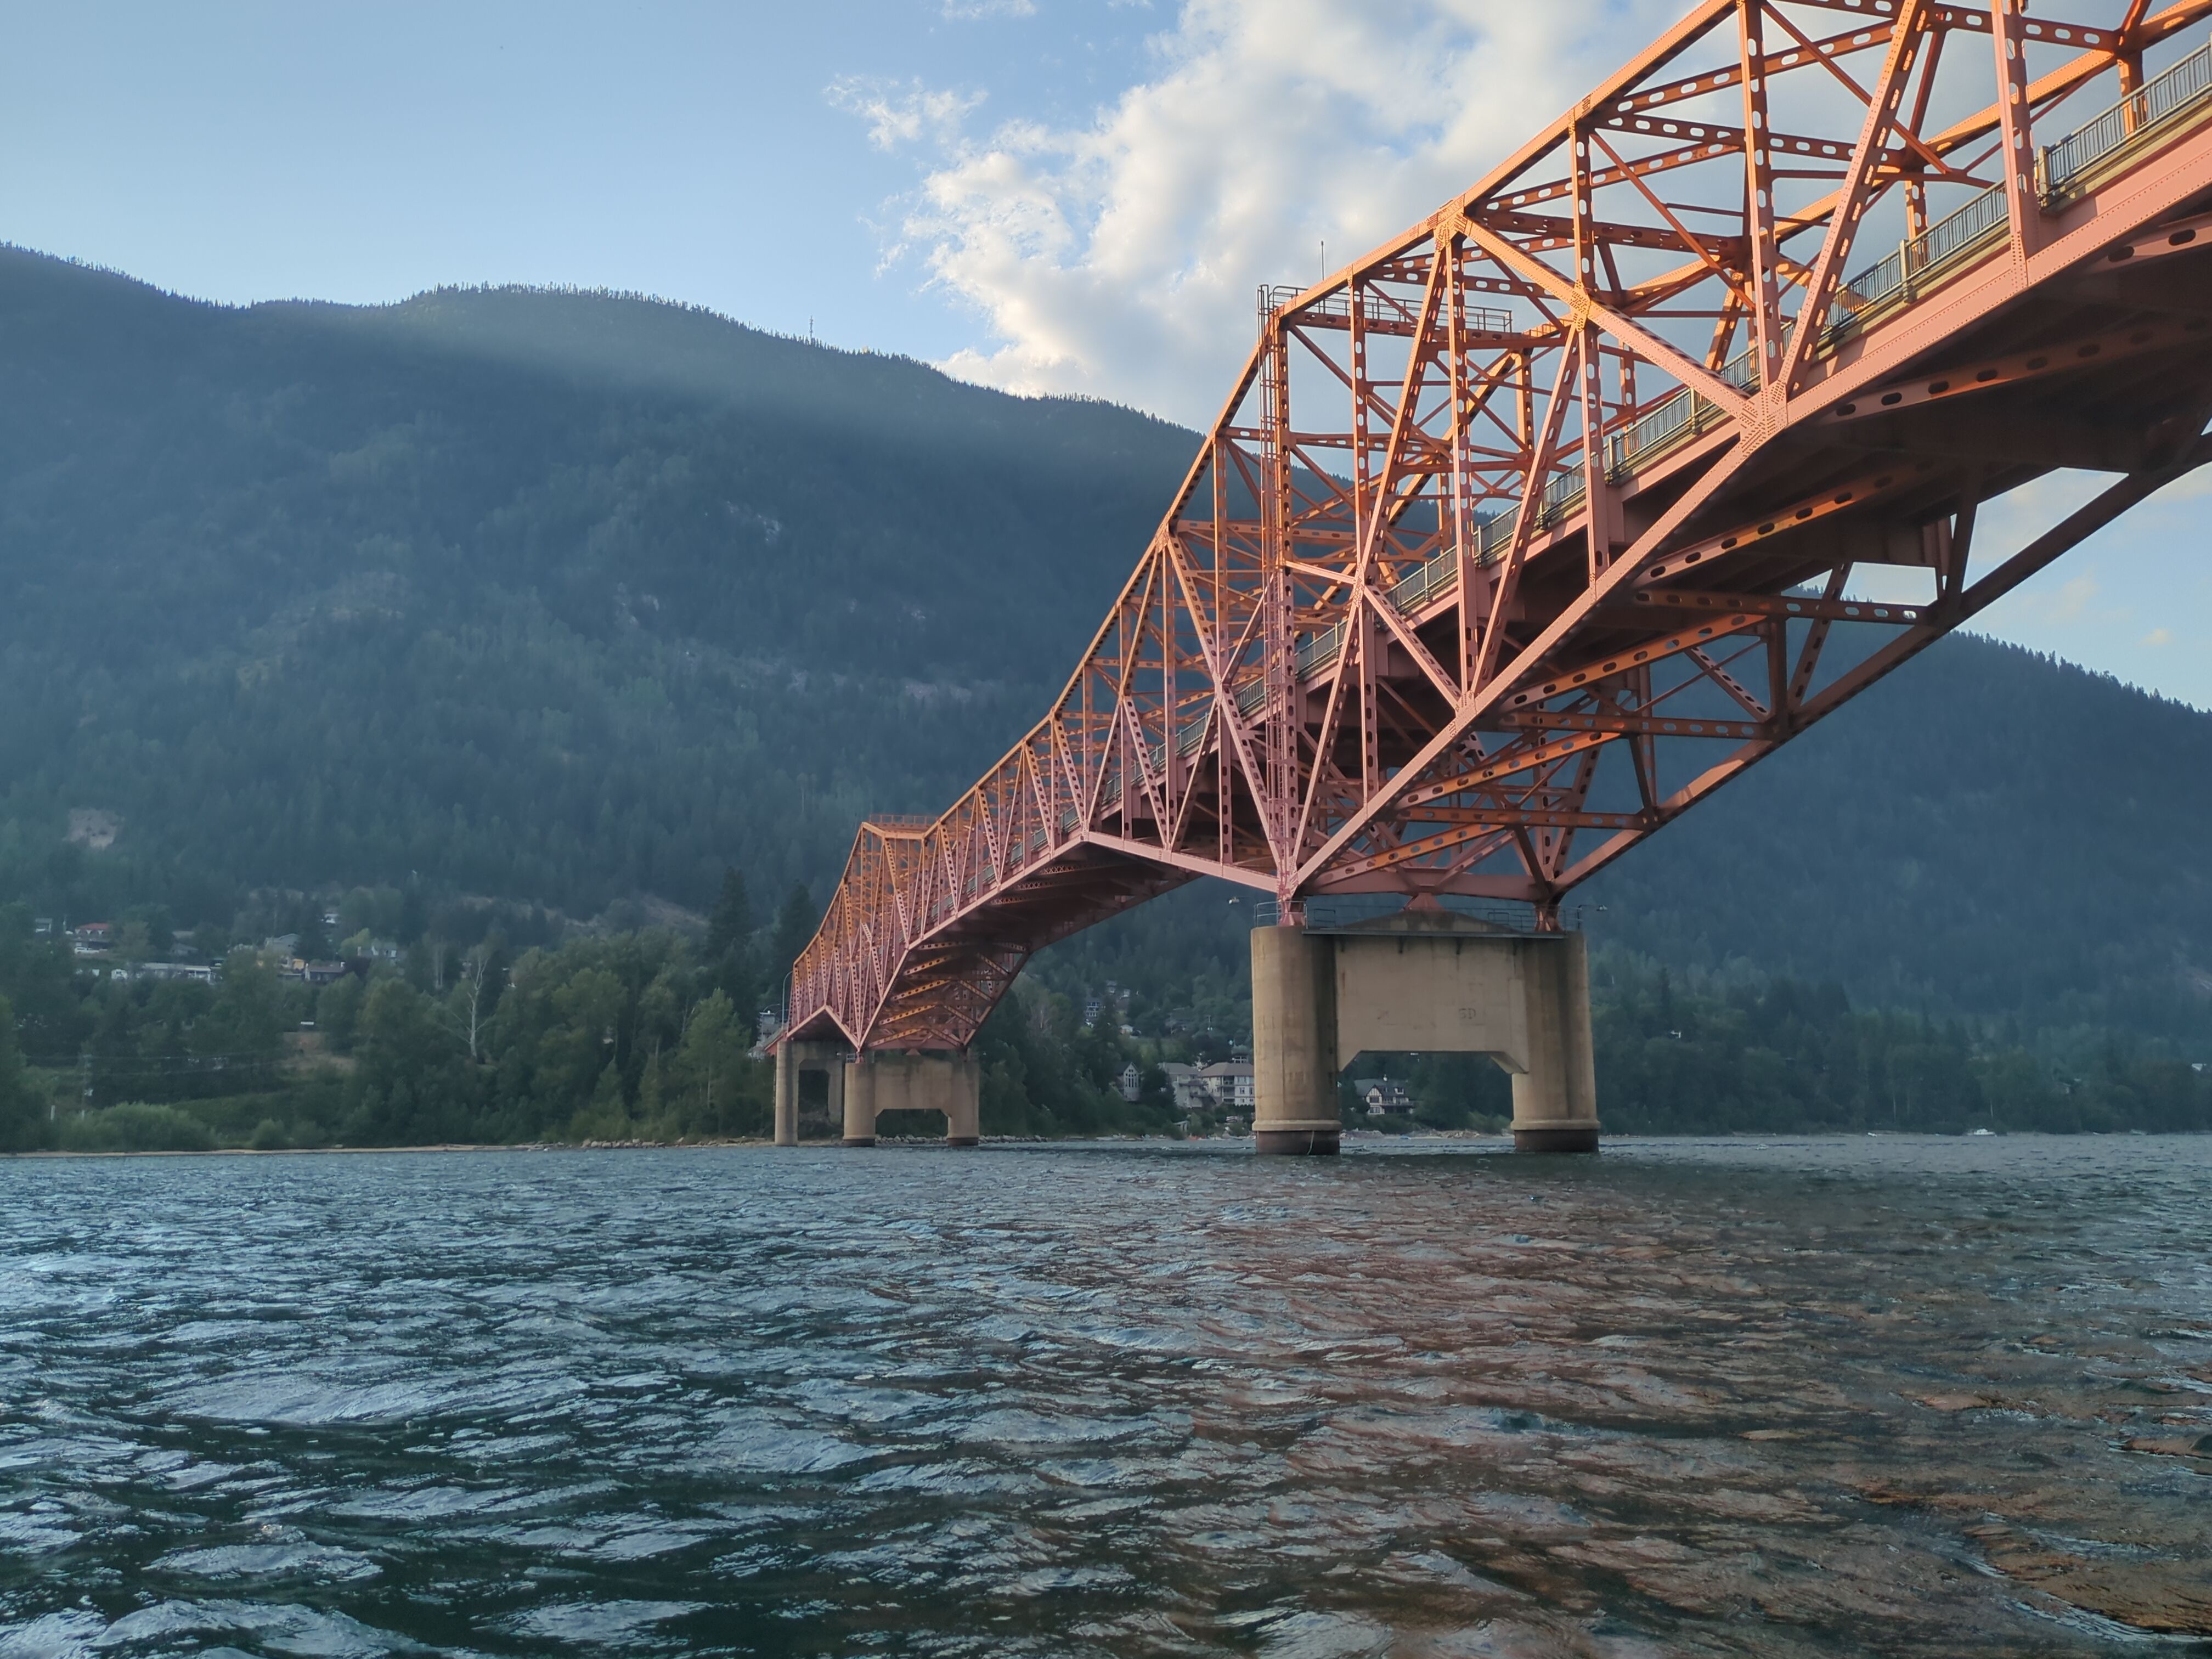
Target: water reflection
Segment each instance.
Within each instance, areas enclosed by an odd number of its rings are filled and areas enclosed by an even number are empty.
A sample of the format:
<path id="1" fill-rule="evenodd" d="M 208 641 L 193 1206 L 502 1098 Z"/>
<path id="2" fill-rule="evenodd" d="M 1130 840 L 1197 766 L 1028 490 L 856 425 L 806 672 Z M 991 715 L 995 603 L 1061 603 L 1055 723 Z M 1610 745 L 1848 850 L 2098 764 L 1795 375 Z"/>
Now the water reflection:
<path id="1" fill-rule="evenodd" d="M 0 1655 L 499 1653 L 1589 1654 L 2089 1651 L 2212 1630 L 2212 1148 L 2191 1139 L 1620 1144 L 1595 1162 L 1397 1154 L 1295 1164 L 1170 1150 L 550 1153 L 11 1162 L 0 1175 Z"/>

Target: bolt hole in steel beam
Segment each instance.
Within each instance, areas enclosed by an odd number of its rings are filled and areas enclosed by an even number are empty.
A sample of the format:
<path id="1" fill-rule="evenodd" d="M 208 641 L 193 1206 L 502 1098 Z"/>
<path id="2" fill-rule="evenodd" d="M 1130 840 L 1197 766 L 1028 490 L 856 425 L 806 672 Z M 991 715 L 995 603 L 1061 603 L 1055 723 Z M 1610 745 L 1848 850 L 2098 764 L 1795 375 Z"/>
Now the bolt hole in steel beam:
<path id="1" fill-rule="evenodd" d="M 2051 559 L 2198 457 L 2161 436 L 2212 406 L 2212 336 L 2185 296 L 2212 291 L 2212 5 L 2192 0 L 2130 7 L 2131 47 L 2105 24 L 1878 0 L 1869 4 L 1703 6 L 1431 213 L 1312 286 L 1261 294 L 1256 343 L 1069 688 L 979 787 L 935 822 L 879 823 L 855 839 L 841 890 L 793 976 L 787 1030 L 840 1033 L 865 1053 L 915 1029 L 963 1048 L 1035 948 L 1201 873 L 1265 891 L 1289 915 L 1336 879 L 1398 885 L 1399 899 L 1514 899 L 1551 915 L 1580 884 Z M 2076 399 L 2095 426 L 2158 458 L 1969 586 L 1964 574 L 1980 496 L 2049 471 L 2022 443 Z M 1735 714 L 1670 703 L 1636 730 L 1544 760 L 1540 794 L 1458 796 L 1458 822 L 1423 820 L 1421 803 L 1450 800 L 1475 734 L 1572 696 L 1603 712 L 1641 708 L 1656 676 L 1680 673 Z M 1717 736 L 1741 748 L 1627 811 L 1602 793 L 1613 756 L 1642 744 L 1656 778 Z M 1911 606 L 1844 599 L 1855 569 L 1925 572 L 1938 598 Z M 2005 141 L 2039 146 L 2002 183 L 1988 158 Z M 1758 649 L 1759 672 L 1717 665 L 1729 641 Z M 1115 881 L 1038 884 L 1097 862 Z M 1881 630 L 1893 642 L 1853 655 L 1850 629 Z"/>

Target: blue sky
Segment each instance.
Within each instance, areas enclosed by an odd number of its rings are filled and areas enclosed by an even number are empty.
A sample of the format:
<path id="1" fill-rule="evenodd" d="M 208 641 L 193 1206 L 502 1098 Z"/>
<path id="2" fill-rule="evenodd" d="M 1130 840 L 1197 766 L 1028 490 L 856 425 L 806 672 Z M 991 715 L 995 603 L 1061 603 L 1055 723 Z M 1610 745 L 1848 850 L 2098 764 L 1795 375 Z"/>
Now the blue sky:
<path id="1" fill-rule="evenodd" d="M 179 292 L 234 302 L 285 296 L 387 301 L 441 283 L 514 282 L 608 286 L 697 302 L 763 327 L 916 356 L 994 385 L 1100 394 L 1200 425 L 1247 349 L 1254 285 L 1312 276 L 1431 207 L 1671 17 L 1679 0 L 817 0 L 813 5 L 381 0 L 376 6 L 116 1 L 98 6 L 14 6 L 0 77 L 0 238 L 122 270 Z M 2137 511 L 1990 614 L 1989 630 L 2212 708 L 2212 494 L 2180 491 Z M 2033 501 L 1990 515 L 1993 538 L 2041 509 Z"/>

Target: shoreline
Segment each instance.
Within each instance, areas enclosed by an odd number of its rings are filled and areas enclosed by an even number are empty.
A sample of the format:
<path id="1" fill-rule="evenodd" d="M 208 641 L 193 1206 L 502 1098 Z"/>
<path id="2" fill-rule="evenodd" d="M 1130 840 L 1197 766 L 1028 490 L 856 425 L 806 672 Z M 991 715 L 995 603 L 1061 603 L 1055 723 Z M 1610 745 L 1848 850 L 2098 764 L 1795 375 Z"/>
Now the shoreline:
<path id="1" fill-rule="evenodd" d="M 200 1158 L 471 1153 L 655 1152 L 776 1149 L 768 1136 L 670 1142 L 635 1141 L 447 1143 L 353 1146 L 72 1151 L 45 1148 L 0 1153 L 0 1161 L 121 1158 Z M 2087 1143 L 2103 1139 L 2188 1139 L 2207 1131 L 2087 1131 L 2069 1133 L 2035 1130 L 2008 1130 L 1988 1137 L 1905 1131 L 1832 1131 L 1802 1133 L 1754 1132 L 1607 1136 L 1607 1143 L 1624 1144 L 1855 1142 L 1863 1139 L 1971 1143 L 1978 1139 L 2018 1139 Z M 1182 1138 L 1133 1135 L 1098 1137 L 984 1136 L 981 1146 L 1002 1148 L 1187 1146 L 1251 1149 L 1250 1137 L 1213 1136 Z M 1346 1139 L 1376 1146 L 1408 1144 L 1510 1147 L 1510 1136 L 1476 1131 L 1450 1130 L 1403 1135 L 1347 1133 Z M 920 1137 L 885 1140 L 883 1147 L 945 1150 L 941 1139 Z M 836 1138 L 804 1140 L 794 1150 L 847 1150 Z"/>

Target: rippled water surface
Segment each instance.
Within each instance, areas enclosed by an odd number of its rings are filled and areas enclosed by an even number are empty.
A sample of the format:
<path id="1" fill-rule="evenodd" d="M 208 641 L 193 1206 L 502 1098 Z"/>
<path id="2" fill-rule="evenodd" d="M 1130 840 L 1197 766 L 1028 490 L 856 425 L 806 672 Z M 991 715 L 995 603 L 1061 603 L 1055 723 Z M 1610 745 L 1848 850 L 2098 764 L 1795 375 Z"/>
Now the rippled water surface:
<path id="1" fill-rule="evenodd" d="M 1595 1161 L 1404 1152 L 1308 1163 L 1178 1149 L 701 1151 L 17 1160 L 0 1164 L 0 1655 L 481 1653 L 1540 1655 L 2212 1651 L 2212 1147 L 2196 1139 L 1614 1143 Z"/>

